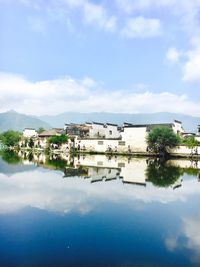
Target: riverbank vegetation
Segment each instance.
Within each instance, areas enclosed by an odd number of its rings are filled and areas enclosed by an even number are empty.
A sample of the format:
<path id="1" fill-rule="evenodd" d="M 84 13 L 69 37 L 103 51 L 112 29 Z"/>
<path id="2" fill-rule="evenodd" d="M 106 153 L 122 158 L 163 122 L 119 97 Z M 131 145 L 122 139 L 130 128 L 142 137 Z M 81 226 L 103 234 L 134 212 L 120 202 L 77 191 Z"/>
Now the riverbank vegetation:
<path id="1" fill-rule="evenodd" d="M 172 149 L 180 144 L 180 140 L 179 136 L 175 134 L 171 128 L 163 127 L 156 127 L 149 133 L 146 140 L 148 145 L 148 152 L 152 152 L 159 155 L 160 156 L 167 157 L 165 156 L 169 155 L 169 149 Z"/>
<path id="2" fill-rule="evenodd" d="M 0 138 L 1 142 L 5 147 L 9 148 L 19 146 L 19 141 L 21 140 L 22 134 L 19 132 L 11 130 L 9 130 L 5 132 L 1 134 L 0 133 Z"/>

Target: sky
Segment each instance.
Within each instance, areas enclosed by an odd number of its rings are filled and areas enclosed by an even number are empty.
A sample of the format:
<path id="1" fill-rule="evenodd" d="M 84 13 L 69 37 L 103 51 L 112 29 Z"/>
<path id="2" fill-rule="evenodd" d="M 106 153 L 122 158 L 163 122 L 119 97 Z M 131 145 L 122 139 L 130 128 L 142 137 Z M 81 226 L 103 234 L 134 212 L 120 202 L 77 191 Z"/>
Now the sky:
<path id="1" fill-rule="evenodd" d="M 166 111 L 200 116 L 200 0 L 79 0 L 0 0 L 0 113 L 12 109 L 22 113 L 37 115 L 56 114 L 68 111 L 91 112 L 146 113 Z"/>

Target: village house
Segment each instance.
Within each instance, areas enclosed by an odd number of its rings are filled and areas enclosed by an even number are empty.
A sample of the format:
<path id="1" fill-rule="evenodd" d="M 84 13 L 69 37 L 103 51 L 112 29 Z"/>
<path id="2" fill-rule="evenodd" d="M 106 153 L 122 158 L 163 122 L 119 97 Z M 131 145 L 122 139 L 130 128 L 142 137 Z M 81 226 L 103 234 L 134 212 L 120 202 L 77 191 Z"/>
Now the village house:
<path id="1" fill-rule="evenodd" d="M 120 143 L 129 150 L 127 151 L 142 152 L 146 153 L 148 149 L 146 139 L 149 133 L 155 128 L 160 127 L 164 127 L 171 128 L 175 134 L 179 134 L 180 135 L 184 133 L 184 130 L 182 126 L 182 122 L 176 120 L 175 119 L 173 123 L 147 124 L 137 124 L 137 125 L 125 123 L 121 134 L 123 143 Z"/>
<path id="2" fill-rule="evenodd" d="M 41 148 L 45 148 L 47 145 L 48 139 L 51 137 L 56 136 L 60 136 L 61 134 L 65 134 L 64 130 L 62 129 L 64 128 L 51 128 L 53 129 L 43 131 L 42 133 L 38 134 L 38 138 L 36 142 L 35 141 L 35 145 L 41 147 Z"/>
<path id="3" fill-rule="evenodd" d="M 64 128 L 56 128 L 45 131 L 36 135 L 33 129 L 26 128 L 23 133 L 24 136 L 28 136 L 23 140 L 27 141 L 28 137 L 34 140 L 34 147 L 41 148 L 41 149 L 46 148 L 48 139 L 53 136 L 59 136 L 62 134 L 69 135 L 69 140 L 58 149 L 67 152 L 74 148 L 79 151 L 103 153 L 107 152 L 114 153 L 141 153 L 145 154 L 149 151 L 146 139 L 149 133 L 156 127 L 166 127 L 172 129 L 174 133 L 183 137 L 193 136 L 196 140 L 200 141 L 200 124 L 198 127 L 197 134 L 191 133 L 185 133 L 181 122 L 175 119 L 173 123 L 145 124 L 134 124 L 125 122 L 121 128 L 117 124 L 96 122 L 81 124 L 73 124 L 75 123 L 65 124 Z M 170 151 L 175 155 L 191 155 L 191 149 L 184 145 L 181 145 Z M 195 151 L 200 155 L 200 147 L 197 147 Z M 57 144 L 52 144 L 52 148 L 59 148 L 53 146 Z M 29 146 L 29 143 L 25 146 Z"/>
<path id="4" fill-rule="evenodd" d="M 195 138 L 199 143 L 200 141 L 200 125 L 198 125 L 197 130 L 197 134 L 196 132 Z"/>
<path id="5" fill-rule="evenodd" d="M 65 124 L 64 128 L 65 132 L 65 134 L 69 136 L 70 137 L 74 137 L 78 136 L 82 138 L 87 137 L 89 137 L 89 132 L 91 127 L 90 125 L 82 124 L 77 124 L 71 123 L 69 124 Z"/>
<path id="6" fill-rule="evenodd" d="M 184 133 L 184 130 L 180 121 L 175 120 L 173 123 L 153 124 L 137 124 L 137 125 L 129 123 L 124 123 L 122 129 L 115 125 L 106 124 L 107 128 L 104 123 L 92 123 L 92 129 L 91 127 L 89 138 L 81 139 L 83 138 L 77 138 L 75 141 L 75 146 L 78 150 L 91 151 L 102 152 L 100 153 L 107 152 L 113 152 L 128 153 L 126 152 L 147 153 L 148 149 L 146 138 L 151 130 L 156 127 L 168 127 L 172 129 L 175 133 L 180 135 Z M 116 138 L 109 138 L 109 131 L 111 131 L 112 126 L 112 137 Z"/>
<path id="7" fill-rule="evenodd" d="M 26 128 L 24 129 L 22 135 L 23 133 L 23 137 L 27 138 L 31 138 L 39 136 L 38 135 L 37 131 L 33 128 Z"/>
<path id="8" fill-rule="evenodd" d="M 96 122 L 88 123 L 87 121 L 86 125 L 89 126 L 90 126 L 89 131 L 89 138 L 96 138 L 111 139 L 115 139 L 120 138 L 120 130 L 117 124 L 107 123 L 102 123 Z"/>

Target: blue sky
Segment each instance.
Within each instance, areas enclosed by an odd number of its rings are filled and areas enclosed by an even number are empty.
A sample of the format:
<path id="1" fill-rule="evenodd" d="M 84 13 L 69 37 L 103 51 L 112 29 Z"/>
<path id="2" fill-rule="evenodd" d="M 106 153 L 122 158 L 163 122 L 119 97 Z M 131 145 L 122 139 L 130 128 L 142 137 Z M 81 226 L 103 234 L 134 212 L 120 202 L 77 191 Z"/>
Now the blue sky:
<path id="1" fill-rule="evenodd" d="M 88 112 L 95 111 L 126 112 L 132 113 L 166 111 L 190 114 L 200 116 L 200 93 L 198 89 L 200 84 L 200 0 L 115 0 L 111 1 L 101 0 L 34 0 L 0 0 L 0 100 L 1 104 L 0 111 L 4 111 L 11 108 L 21 112 L 38 115 L 43 114 L 53 114 L 71 110 L 77 112 L 77 104 L 80 111 Z"/>

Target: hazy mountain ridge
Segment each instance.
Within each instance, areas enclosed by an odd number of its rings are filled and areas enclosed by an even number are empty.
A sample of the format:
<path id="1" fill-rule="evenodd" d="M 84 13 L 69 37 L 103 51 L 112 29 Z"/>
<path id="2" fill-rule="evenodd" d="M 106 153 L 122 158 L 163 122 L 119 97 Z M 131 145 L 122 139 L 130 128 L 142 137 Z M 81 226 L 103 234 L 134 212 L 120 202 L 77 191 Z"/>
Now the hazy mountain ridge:
<path id="1" fill-rule="evenodd" d="M 101 112 L 85 113 L 73 112 L 68 112 L 60 114 L 53 116 L 41 116 L 40 119 L 47 122 L 54 127 L 63 127 L 65 123 L 72 123 L 70 122 L 79 123 L 83 123 L 87 121 L 107 122 L 114 123 L 121 125 L 125 122 L 128 122 L 136 124 L 145 123 L 162 123 L 171 122 L 176 119 L 182 121 L 184 129 L 189 132 L 196 132 L 197 126 L 200 122 L 200 118 L 187 115 L 173 113 L 163 112 L 156 113 L 138 114 L 113 113 Z"/>
<path id="2" fill-rule="evenodd" d="M 33 128 L 37 129 L 41 127 L 48 129 L 51 127 L 48 123 L 43 121 L 40 119 L 36 117 L 31 116 L 18 113 L 13 110 L 10 110 L 10 111 L 2 113 L 0 113 L 0 132 L 3 132 L 8 130 L 23 131 L 24 128 Z"/>
<path id="3" fill-rule="evenodd" d="M 86 113 L 72 112 L 66 112 L 61 114 L 55 115 L 39 116 L 39 117 L 21 114 L 11 110 L 4 113 L 0 113 L 0 133 L 9 129 L 21 131 L 25 128 L 28 127 L 37 129 L 41 127 L 48 129 L 52 127 L 58 127 L 63 128 L 65 123 L 80 123 L 91 122 L 93 121 L 107 123 L 105 122 L 115 123 L 121 125 L 125 122 L 128 122 L 136 124 L 151 123 L 166 123 L 171 122 L 175 119 L 182 121 L 184 129 L 188 132 L 196 132 L 198 123 L 200 125 L 200 118 L 187 115 L 173 113 L 163 112 L 158 113 L 136 114 L 113 113 L 101 112 Z"/>

